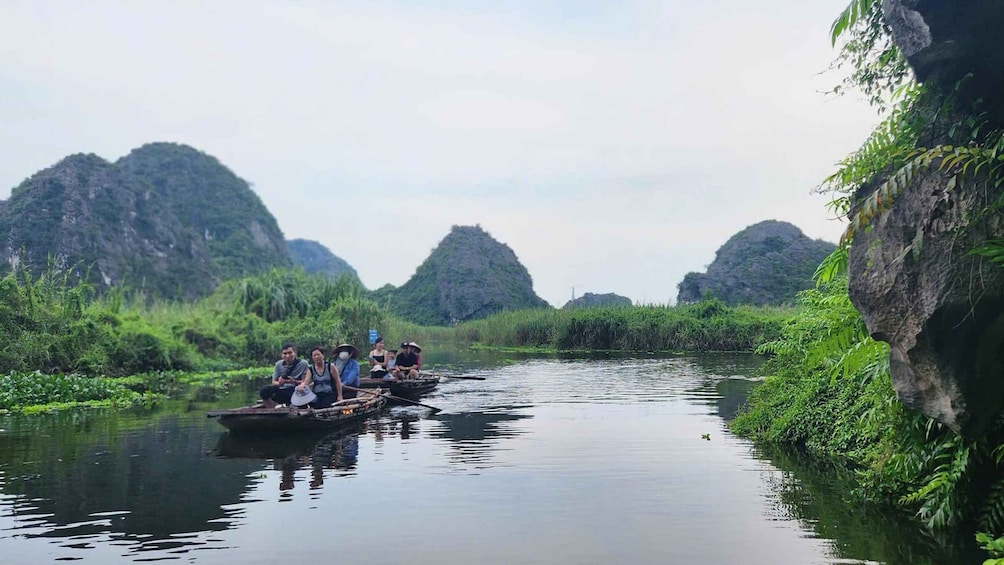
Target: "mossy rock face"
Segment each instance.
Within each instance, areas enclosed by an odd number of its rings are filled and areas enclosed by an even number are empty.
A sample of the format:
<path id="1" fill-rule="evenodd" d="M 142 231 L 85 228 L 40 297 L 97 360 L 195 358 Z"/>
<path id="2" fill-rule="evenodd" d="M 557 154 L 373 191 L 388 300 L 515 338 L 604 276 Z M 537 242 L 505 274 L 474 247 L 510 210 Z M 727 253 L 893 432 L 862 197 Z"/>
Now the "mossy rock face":
<path id="1" fill-rule="evenodd" d="M 849 253 L 849 293 L 871 336 L 890 345 L 890 373 L 899 400 L 965 435 L 977 437 L 999 417 L 1004 403 L 1004 270 L 971 251 L 989 242 L 1004 239 L 1004 217 L 1000 206 L 1002 173 L 995 167 L 961 165 L 946 168 L 940 158 L 932 167 L 920 167 L 897 187 L 897 195 L 867 222 L 867 229 L 856 229 Z M 1004 3 L 988 1 L 955 2 L 882 1 L 882 21 L 928 95 L 919 99 L 912 111 L 925 122 L 918 149 L 963 145 L 974 151 L 982 145 L 996 154 L 996 140 L 988 145 L 984 137 L 1004 129 L 1004 19 Z M 892 171 L 878 166 L 873 180 L 860 186 L 852 202 L 855 211 L 870 197 Z"/>
<path id="2" fill-rule="evenodd" d="M 407 320 L 424 325 L 448 325 L 485 317 L 504 310 L 549 307 L 548 303 L 534 293 L 532 279 L 511 248 L 497 241 L 478 226 L 453 226 L 450 232 L 418 268 L 412 278 L 400 288 L 381 288 L 375 294 L 378 300 L 387 302 L 395 312 Z"/>
<path id="3" fill-rule="evenodd" d="M 0 235 L 4 235 L 3 253 L 7 269 L 17 264 L 37 273 L 52 265 L 102 289 L 124 285 L 143 291 L 148 297 L 192 299 L 207 295 L 221 280 L 291 264 L 284 239 L 276 221 L 247 183 L 212 157 L 185 145 L 155 142 L 139 148 L 112 164 L 95 155 L 73 155 L 29 178 L 13 190 L 11 198 L 0 206 Z"/>
<path id="4" fill-rule="evenodd" d="M 715 260 L 709 265 L 706 273 L 689 272 L 679 285 L 678 303 L 698 302 L 707 295 L 721 300 L 728 305 L 746 304 L 763 305 L 793 303 L 798 292 L 815 286 L 812 277 L 820 262 L 836 248 L 834 244 L 819 240 L 812 240 L 791 223 L 769 220 L 748 227 L 734 235 L 717 251 Z"/>

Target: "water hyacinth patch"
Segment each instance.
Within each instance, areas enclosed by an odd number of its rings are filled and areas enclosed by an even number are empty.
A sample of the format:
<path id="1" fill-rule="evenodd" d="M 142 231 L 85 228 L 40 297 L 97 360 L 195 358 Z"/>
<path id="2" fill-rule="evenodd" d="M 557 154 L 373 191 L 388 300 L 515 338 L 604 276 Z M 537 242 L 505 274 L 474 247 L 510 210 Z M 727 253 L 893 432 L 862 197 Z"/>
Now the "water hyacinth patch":
<path id="1" fill-rule="evenodd" d="M 129 405 L 151 400 L 149 396 L 132 391 L 113 379 L 101 377 L 88 377 L 72 374 L 59 374 L 47 375 L 38 371 L 28 372 L 12 371 L 4 375 L 0 375 L 0 410 L 14 410 L 21 411 L 29 407 L 62 405 Z"/>

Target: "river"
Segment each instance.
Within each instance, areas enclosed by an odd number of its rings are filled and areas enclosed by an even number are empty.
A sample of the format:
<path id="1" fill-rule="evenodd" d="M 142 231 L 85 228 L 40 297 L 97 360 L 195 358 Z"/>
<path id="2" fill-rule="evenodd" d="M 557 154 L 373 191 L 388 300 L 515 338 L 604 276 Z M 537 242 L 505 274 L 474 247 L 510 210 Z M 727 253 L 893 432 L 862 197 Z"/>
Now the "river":
<path id="1" fill-rule="evenodd" d="M 322 562 L 407 564 L 532 563 L 575 564 L 811 564 L 862 563 L 970 565 L 985 558 L 967 542 L 925 536 L 917 524 L 855 502 L 839 472 L 789 452 L 763 452 L 727 431 L 727 424 L 754 384 L 749 378 L 759 360 L 753 356 L 537 358 L 514 359 L 483 352 L 426 358 L 457 373 L 486 380 L 447 379 L 422 401 L 444 409 L 434 416 L 421 407 L 396 407 L 358 426 L 327 435 L 303 435 L 283 441 L 250 441 L 230 436 L 205 414 L 205 410 L 247 404 L 261 383 L 242 385 L 223 395 L 200 394 L 153 409 L 127 412 L 79 411 L 37 416 L 0 416 L 0 563 L 24 565 L 73 561 L 98 564 L 157 561 L 208 564 Z"/>

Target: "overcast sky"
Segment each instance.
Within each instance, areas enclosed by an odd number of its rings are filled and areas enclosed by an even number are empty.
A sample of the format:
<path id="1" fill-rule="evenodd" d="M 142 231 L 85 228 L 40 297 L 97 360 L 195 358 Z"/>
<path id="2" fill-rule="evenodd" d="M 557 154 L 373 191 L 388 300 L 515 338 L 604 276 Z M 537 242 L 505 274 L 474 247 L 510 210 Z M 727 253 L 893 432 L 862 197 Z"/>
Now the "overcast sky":
<path id="1" fill-rule="evenodd" d="M 367 288 L 403 284 L 454 224 L 479 225 L 513 250 L 532 275 L 536 293 L 558 307 L 575 294 L 614 292 L 648 304 L 674 302 L 683 274 L 704 269 L 730 235 L 765 218 L 792 222 L 810 236 L 835 242 L 843 228 L 826 211 L 826 198 L 811 191 L 838 161 L 863 141 L 877 118 L 860 96 L 834 98 L 823 93 L 841 79 L 827 68 L 837 53 L 829 46 L 829 24 L 849 0 L 719 0 L 711 3 L 688 0 L 347 1 L 233 2 L 59 2 L 3 0 L 0 9 L 0 199 L 29 176 L 72 153 L 87 152 L 113 161 L 146 142 L 182 142 L 212 155 L 250 183 L 288 238 L 316 239 L 355 267 Z"/>

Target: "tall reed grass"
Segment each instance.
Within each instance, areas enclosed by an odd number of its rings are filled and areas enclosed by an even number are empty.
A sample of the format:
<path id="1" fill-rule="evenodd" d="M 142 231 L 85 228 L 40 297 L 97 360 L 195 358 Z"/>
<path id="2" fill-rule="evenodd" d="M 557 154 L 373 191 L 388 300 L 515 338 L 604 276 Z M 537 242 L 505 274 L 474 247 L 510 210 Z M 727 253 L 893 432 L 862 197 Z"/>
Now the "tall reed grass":
<path id="1" fill-rule="evenodd" d="M 715 299 L 695 304 L 674 306 L 629 306 L 571 309 L 541 309 L 504 312 L 485 319 L 463 323 L 456 327 L 457 338 L 466 342 L 503 347 L 520 347 L 567 350 L 684 351 L 752 351 L 761 344 L 778 338 L 784 322 L 793 315 L 795 309 L 788 307 L 728 307 Z"/>

